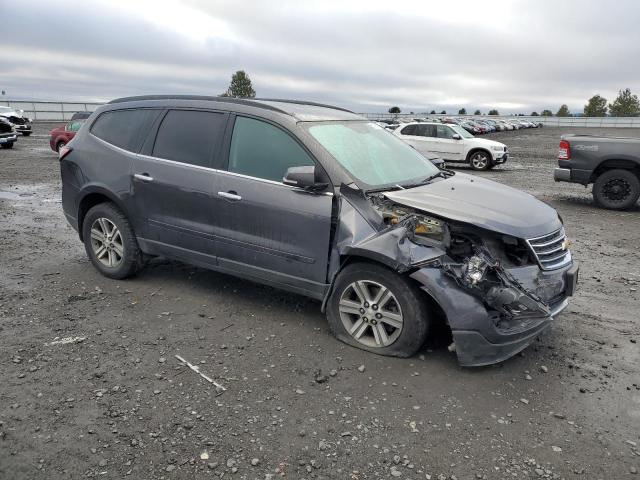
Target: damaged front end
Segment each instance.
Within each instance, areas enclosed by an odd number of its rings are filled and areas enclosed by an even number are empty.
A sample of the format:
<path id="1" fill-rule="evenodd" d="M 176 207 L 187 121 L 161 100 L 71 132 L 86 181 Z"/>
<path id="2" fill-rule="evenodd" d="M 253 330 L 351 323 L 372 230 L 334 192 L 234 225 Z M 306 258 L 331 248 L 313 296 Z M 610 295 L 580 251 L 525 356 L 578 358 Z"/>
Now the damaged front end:
<path id="1" fill-rule="evenodd" d="M 537 266 L 535 256 L 525 240 L 460 222 L 450 221 L 395 202 L 382 193 L 370 195 L 343 185 L 330 268 L 331 281 L 347 259 L 353 256 L 364 257 L 384 264 L 398 272 L 408 274 L 441 307 L 451 330 L 459 363 L 464 366 L 481 366 L 500 362 L 526 348 L 567 304 L 567 297 L 573 294 L 578 270 L 572 262 L 560 269 L 545 271 Z"/>

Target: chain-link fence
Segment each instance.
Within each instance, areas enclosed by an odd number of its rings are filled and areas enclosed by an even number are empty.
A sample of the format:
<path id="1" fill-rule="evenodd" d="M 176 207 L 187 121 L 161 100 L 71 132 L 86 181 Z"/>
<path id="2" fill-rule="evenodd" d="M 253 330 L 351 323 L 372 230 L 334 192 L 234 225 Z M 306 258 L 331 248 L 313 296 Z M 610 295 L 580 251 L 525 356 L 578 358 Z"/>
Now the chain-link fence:
<path id="1" fill-rule="evenodd" d="M 508 116 L 468 116 L 419 113 L 415 114 L 361 113 L 360 115 L 373 120 L 385 120 L 410 121 L 414 119 L 453 117 L 482 118 L 490 118 L 533 120 L 542 123 L 546 126 L 565 127 L 604 127 L 627 128 L 640 128 L 640 117 L 562 117 L 522 116 L 518 117 Z M 0 105 L 8 106 L 24 111 L 26 115 L 36 121 L 68 121 L 75 112 L 91 112 L 101 105 L 100 103 L 82 102 L 59 102 L 39 101 L 35 102 L 19 101 L 10 101 L 0 100 Z"/>

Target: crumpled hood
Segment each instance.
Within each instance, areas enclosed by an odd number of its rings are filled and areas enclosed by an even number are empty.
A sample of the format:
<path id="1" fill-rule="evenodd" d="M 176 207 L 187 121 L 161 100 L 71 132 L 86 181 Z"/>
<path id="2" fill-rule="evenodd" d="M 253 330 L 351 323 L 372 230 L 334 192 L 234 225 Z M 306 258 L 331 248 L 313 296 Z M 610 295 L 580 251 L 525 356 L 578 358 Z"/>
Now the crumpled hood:
<path id="1" fill-rule="evenodd" d="M 557 230 L 562 226 L 556 211 L 531 195 L 516 189 L 472 175 L 458 173 L 451 177 L 412 189 L 387 192 L 383 195 L 397 203 L 452 220 L 466 223 L 490 230 L 520 238 L 533 238 L 547 234 Z"/>

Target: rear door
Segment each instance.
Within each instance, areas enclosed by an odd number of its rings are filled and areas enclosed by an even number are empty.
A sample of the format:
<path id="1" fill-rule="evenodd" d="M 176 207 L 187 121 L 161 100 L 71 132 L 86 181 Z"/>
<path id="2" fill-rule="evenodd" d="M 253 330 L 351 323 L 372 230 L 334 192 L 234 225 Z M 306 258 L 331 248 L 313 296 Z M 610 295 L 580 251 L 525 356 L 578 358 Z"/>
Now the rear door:
<path id="1" fill-rule="evenodd" d="M 192 261 L 215 265 L 215 245 L 212 223 L 212 194 L 216 176 L 214 165 L 219 152 L 228 115 L 223 112 L 181 109 L 169 109 L 161 119 L 155 136 L 147 139 L 142 153 L 133 161 L 132 180 L 133 184 L 132 195 L 143 230 L 140 235 L 153 251 Z"/>
<path id="2" fill-rule="evenodd" d="M 283 184 L 282 179 L 288 167 L 315 165 L 319 177 L 323 172 L 307 150 L 292 134 L 281 127 L 261 119 L 237 115 L 229 132 L 226 150 L 228 154 L 227 169 L 217 178 L 213 204 L 214 220 L 219 266 L 225 269 L 319 298 L 325 291 L 331 227 L 332 195 L 329 189 L 322 193 L 313 193 Z"/>

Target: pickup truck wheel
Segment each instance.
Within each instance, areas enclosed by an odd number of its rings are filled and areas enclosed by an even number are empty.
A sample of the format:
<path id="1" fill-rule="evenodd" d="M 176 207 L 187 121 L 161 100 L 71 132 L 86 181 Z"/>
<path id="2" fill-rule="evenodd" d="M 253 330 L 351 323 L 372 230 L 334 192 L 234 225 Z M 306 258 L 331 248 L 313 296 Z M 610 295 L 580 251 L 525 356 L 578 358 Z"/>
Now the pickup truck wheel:
<path id="1" fill-rule="evenodd" d="M 640 180 L 636 174 L 628 170 L 618 169 L 614 169 L 605 172 L 598 177 L 595 182 L 593 188 L 593 196 L 596 203 L 604 208 L 616 210 L 622 210 L 630 208 L 634 205 L 640 196 Z"/>
<path id="2" fill-rule="evenodd" d="M 491 160 L 488 153 L 482 150 L 473 152 L 469 158 L 469 162 L 472 168 L 478 171 L 487 170 L 491 164 Z"/>
<path id="3" fill-rule="evenodd" d="M 375 264 L 358 262 L 346 266 L 336 280 L 327 308 L 327 316 L 332 333 L 340 340 L 355 347 L 382 355 L 404 357 L 412 356 L 421 348 L 427 336 L 430 323 L 430 316 L 421 291 L 408 279 L 385 267 Z"/>
<path id="4" fill-rule="evenodd" d="M 125 215 L 113 204 L 106 202 L 96 205 L 87 212 L 82 224 L 83 238 L 87 255 L 96 269 L 106 277 L 117 279 L 123 279 L 135 275 L 141 268 L 143 264 L 143 256 L 138 244 L 132 227 Z"/>

